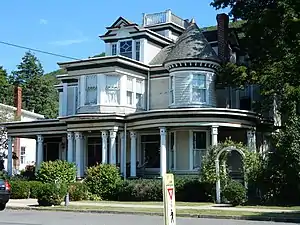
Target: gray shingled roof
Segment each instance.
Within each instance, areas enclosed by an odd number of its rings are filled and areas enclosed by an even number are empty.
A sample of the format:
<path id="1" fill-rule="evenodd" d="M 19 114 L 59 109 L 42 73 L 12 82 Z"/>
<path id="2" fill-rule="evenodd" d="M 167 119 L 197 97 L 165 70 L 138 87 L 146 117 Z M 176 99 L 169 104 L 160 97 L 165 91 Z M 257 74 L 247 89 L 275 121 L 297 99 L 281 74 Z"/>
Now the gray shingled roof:
<path id="1" fill-rule="evenodd" d="M 205 37 L 200 29 L 196 24 L 197 23 L 191 23 L 184 32 L 178 39 L 175 44 L 175 45 L 172 50 L 168 55 L 165 60 L 165 62 L 176 60 L 191 59 L 207 59 L 220 61 L 217 55 Z"/>
<path id="2" fill-rule="evenodd" d="M 163 64 L 163 63 L 167 57 L 168 55 L 172 50 L 174 46 L 174 44 L 171 44 L 165 47 L 153 58 L 149 64 L 152 65 L 158 65 Z"/>

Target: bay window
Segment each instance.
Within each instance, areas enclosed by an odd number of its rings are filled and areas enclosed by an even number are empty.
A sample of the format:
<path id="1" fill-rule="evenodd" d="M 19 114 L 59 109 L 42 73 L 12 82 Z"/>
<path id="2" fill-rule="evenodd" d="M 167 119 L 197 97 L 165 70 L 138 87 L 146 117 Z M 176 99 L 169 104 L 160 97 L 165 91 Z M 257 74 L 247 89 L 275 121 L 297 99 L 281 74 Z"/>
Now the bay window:
<path id="1" fill-rule="evenodd" d="M 200 103 L 206 103 L 206 88 L 207 90 L 206 83 L 206 74 L 196 73 L 191 76 L 193 76 L 191 88 L 192 90 L 191 98 L 191 102 L 199 104 Z"/>
<path id="2" fill-rule="evenodd" d="M 203 156 L 206 154 L 207 142 L 207 138 L 206 140 L 207 134 L 205 131 L 196 131 L 194 132 L 193 133 L 193 169 L 200 169 L 201 167 L 202 160 Z"/>
<path id="3" fill-rule="evenodd" d="M 143 80 L 137 79 L 136 80 L 136 107 L 140 109 L 144 109 L 143 92 L 144 94 L 144 84 Z"/>
<path id="4" fill-rule="evenodd" d="M 120 41 L 120 55 L 130 58 L 132 58 L 132 41 L 130 40 L 126 40 L 128 41 Z"/>
<path id="5" fill-rule="evenodd" d="M 120 77 L 115 75 L 107 75 L 106 78 L 106 103 L 111 104 L 120 104 Z"/>
<path id="6" fill-rule="evenodd" d="M 87 75 L 86 77 L 85 88 L 86 96 L 85 101 L 85 105 L 93 105 L 97 104 L 97 75 Z"/>
<path id="7" fill-rule="evenodd" d="M 133 93 L 134 95 L 133 86 L 134 84 L 133 80 L 134 82 L 133 78 L 127 77 L 127 105 L 133 105 Z"/>

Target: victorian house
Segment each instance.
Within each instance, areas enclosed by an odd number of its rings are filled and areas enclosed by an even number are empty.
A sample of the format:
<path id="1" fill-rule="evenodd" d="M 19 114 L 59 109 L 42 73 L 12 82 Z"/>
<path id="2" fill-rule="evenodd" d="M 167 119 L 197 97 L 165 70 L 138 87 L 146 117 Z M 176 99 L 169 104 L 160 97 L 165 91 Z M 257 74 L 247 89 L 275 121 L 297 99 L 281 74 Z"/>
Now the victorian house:
<path id="1" fill-rule="evenodd" d="M 55 119 L 43 119 L 37 121 L 6 123 L 10 142 L 9 152 L 12 151 L 11 139 L 19 137 L 37 139 L 37 155 L 36 163 L 37 169 L 42 161 L 60 159 L 77 163 L 77 178 L 84 178 L 85 168 L 100 163 L 119 164 L 122 175 L 127 177 L 160 176 L 171 170 L 174 174 L 197 174 L 201 165 L 202 157 L 210 146 L 222 141 L 231 136 L 231 140 L 242 142 L 255 151 L 265 151 L 268 147 L 267 137 L 269 124 L 263 116 L 254 112 L 252 103 L 260 99 L 258 86 L 250 85 L 241 90 L 228 87 L 218 87 L 216 80 L 216 72 L 222 61 L 231 60 L 237 62 L 244 60 L 245 55 L 239 48 L 239 40 L 235 30 L 229 28 L 229 17 L 225 14 L 217 14 L 217 25 L 215 30 L 200 29 L 194 20 L 184 20 L 168 10 L 163 12 L 143 15 L 143 23 L 139 25 L 122 17 L 117 19 L 100 38 L 105 44 L 105 56 L 58 63 L 68 73 L 57 76 L 61 83 L 57 87 L 59 94 L 59 117 Z M 9 173 L 13 172 L 9 167 Z"/>

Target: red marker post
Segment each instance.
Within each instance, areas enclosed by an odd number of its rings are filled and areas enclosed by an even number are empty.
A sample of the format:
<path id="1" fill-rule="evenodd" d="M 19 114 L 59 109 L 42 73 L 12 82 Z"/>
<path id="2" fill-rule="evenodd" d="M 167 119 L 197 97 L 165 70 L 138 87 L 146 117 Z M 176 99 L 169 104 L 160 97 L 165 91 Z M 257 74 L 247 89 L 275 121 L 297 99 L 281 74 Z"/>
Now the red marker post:
<path id="1" fill-rule="evenodd" d="M 165 225 L 176 225 L 176 215 L 175 196 L 175 195 L 174 174 L 165 174 L 163 178 L 163 191 L 164 211 L 164 217 Z"/>

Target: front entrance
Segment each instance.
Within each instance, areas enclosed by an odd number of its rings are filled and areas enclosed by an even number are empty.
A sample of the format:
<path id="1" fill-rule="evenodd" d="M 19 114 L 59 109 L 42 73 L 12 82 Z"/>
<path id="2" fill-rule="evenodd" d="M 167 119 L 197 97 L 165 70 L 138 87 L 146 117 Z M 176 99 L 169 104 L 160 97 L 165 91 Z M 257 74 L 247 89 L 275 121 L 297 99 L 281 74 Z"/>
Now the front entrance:
<path id="1" fill-rule="evenodd" d="M 141 135 L 141 152 L 142 164 L 144 164 L 145 168 L 158 169 L 160 168 L 160 135 L 158 134 L 153 134 L 149 135 Z"/>
<path id="2" fill-rule="evenodd" d="M 97 137 L 88 137 L 88 144 L 87 148 L 88 154 L 88 163 L 87 161 L 88 167 L 89 167 L 93 166 L 102 162 L 102 142 L 101 138 Z"/>

